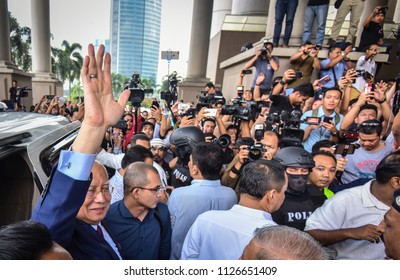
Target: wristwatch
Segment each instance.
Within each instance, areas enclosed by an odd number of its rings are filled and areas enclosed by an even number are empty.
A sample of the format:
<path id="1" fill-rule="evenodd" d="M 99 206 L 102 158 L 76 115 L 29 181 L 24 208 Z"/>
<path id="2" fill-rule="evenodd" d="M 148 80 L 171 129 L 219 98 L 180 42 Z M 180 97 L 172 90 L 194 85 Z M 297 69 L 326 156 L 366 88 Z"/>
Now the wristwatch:
<path id="1" fill-rule="evenodd" d="M 385 99 L 381 101 L 376 102 L 379 104 L 383 104 L 382 103 L 386 102 L 386 96 Z"/>
<path id="2" fill-rule="evenodd" d="M 279 82 L 281 85 L 285 85 L 286 84 L 285 80 L 284 82 L 282 78 Z"/>
<path id="3" fill-rule="evenodd" d="M 331 132 L 331 135 L 334 136 L 338 136 L 338 131 L 334 131 L 336 132 Z"/>

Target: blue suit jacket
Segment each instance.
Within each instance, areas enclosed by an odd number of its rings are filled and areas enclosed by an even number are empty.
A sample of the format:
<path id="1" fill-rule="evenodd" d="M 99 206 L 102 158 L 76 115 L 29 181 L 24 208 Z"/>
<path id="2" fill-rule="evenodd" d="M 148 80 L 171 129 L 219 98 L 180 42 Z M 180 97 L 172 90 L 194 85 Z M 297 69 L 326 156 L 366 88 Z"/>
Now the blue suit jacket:
<path id="1" fill-rule="evenodd" d="M 74 259 L 93 259 L 114 260 L 119 259 L 116 253 L 104 239 L 97 232 L 92 226 L 76 218 L 77 213 L 84 201 L 90 181 L 83 181 L 75 180 L 58 171 L 55 166 L 47 186 L 40 199 L 34 208 L 31 219 L 38 221 L 46 225 L 49 229 L 52 235 L 53 240 L 68 250 Z M 102 222 L 102 224 L 117 245 L 119 246 L 112 234 L 107 228 L 107 224 Z"/>

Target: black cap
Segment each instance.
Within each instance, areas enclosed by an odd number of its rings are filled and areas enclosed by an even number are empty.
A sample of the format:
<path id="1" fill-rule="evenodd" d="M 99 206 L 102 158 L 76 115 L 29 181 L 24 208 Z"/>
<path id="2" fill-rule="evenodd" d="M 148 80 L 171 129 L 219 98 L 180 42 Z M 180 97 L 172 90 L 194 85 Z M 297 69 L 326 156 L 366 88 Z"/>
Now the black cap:
<path id="1" fill-rule="evenodd" d="M 399 213 L 400 211 L 400 190 L 396 190 L 394 193 L 394 197 L 392 205 L 394 209 L 398 211 Z"/>

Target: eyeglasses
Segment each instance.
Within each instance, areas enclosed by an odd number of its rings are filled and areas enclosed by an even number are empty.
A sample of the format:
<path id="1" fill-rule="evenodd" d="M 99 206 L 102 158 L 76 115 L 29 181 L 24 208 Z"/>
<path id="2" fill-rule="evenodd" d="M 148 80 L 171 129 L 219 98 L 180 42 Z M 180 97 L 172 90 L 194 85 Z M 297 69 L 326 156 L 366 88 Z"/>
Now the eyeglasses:
<path id="1" fill-rule="evenodd" d="M 368 123 L 364 122 L 360 124 L 360 127 L 366 127 L 373 126 L 371 127 L 381 126 L 381 123 L 376 122 L 372 122 Z"/>
<path id="2" fill-rule="evenodd" d="M 165 151 L 166 148 L 162 146 L 151 146 L 151 148 L 150 149 L 155 151 L 156 150 L 161 151 Z"/>
<path id="3" fill-rule="evenodd" d="M 161 192 L 166 190 L 166 188 L 159 186 L 157 186 L 153 188 L 140 187 L 136 187 L 132 188 L 132 190 L 131 191 L 136 188 L 147 190 L 151 191 L 154 194 L 159 194 Z"/>
<path id="4" fill-rule="evenodd" d="M 89 187 L 88 192 L 87 190 L 86 198 L 91 199 L 92 199 L 98 195 L 96 194 L 102 193 L 102 195 L 106 198 L 110 198 L 112 193 L 114 189 L 114 187 L 107 184 L 104 184 L 100 189 L 93 186 Z"/>
<path id="5" fill-rule="evenodd" d="M 133 122 L 133 119 L 123 119 L 127 122 Z"/>

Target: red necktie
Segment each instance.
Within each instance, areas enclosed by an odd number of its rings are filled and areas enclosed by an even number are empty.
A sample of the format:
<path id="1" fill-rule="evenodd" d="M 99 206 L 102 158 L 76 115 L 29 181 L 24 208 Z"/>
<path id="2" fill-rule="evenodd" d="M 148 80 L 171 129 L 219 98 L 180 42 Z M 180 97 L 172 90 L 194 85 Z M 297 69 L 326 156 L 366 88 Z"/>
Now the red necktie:
<path id="1" fill-rule="evenodd" d="M 98 232 L 100 236 L 104 238 L 103 232 L 101 226 L 97 225 L 97 232 Z"/>

